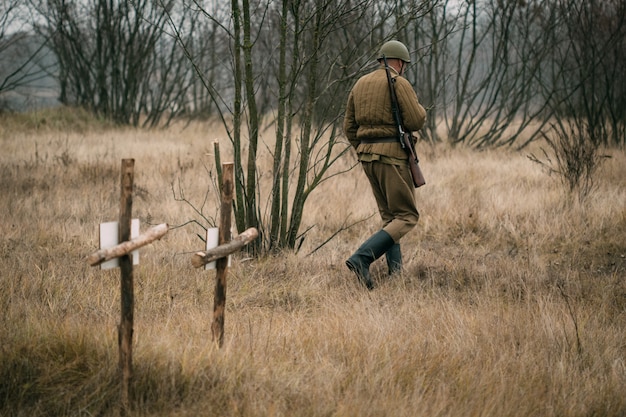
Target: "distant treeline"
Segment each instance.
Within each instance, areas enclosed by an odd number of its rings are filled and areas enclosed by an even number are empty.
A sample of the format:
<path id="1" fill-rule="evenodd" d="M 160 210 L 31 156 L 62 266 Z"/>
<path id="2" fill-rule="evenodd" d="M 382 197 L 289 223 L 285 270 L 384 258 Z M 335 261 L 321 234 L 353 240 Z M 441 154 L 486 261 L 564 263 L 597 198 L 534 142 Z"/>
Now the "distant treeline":
<path id="1" fill-rule="evenodd" d="M 274 123 L 287 127 L 293 119 L 300 126 L 315 126 L 326 132 L 340 120 L 348 90 L 359 76 L 373 68 L 378 47 L 387 39 L 399 39 L 410 47 L 414 60 L 407 75 L 429 113 L 428 123 L 420 135 L 430 142 L 450 141 L 475 147 L 510 146 L 522 147 L 551 129 L 555 119 L 579 120 L 593 142 L 605 145 L 625 145 L 626 136 L 626 0 L 486 0 L 480 1 L 356 0 L 269 0 L 224 2 L 157 0 L 120 1 L 116 0 L 7 0 L 0 10 L 0 104 L 6 108 L 15 104 L 15 95 L 45 92 L 46 100 L 89 109 L 101 117 L 123 124 L 150 126 L 166 125 L 176 118 L 220 118 L 231 130 L 242 121 Z"/>

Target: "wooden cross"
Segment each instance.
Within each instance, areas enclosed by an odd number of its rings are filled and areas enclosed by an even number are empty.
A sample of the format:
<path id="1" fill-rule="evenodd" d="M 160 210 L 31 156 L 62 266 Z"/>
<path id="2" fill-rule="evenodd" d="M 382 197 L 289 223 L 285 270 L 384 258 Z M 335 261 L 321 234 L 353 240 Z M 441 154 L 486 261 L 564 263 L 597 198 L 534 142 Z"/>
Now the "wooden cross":
<path id="1" fill-rule="evenodd" d="M 134 175 L 134 159 L 123 159 L 121 173 L 121 190 L 119 228 L 118 234 L 120 243 L 113 247 L 99 250 L 86 258 L 90 266 L 96 266 L 111 259 L 118 258 L 121 272 L 121 320 L 118 328 L 119 366 L 121 373 L 121 415 L 125 415 L 130 412 L 129 393 L 130 383 L 132 376 L 132 344 L 134 309 L 133 264 L 130 252 L 150 243 L 166 234 L 168 230 L 168 224 L 160 224 L 131 240 L 132 204 L 132 195 Z"/>
<path id="2" fill-rule="evenodd" d="M 217 342 L 219 347 L 223 347 L 224 331 L 224 319 L 227 283 L 226 279 L 228 264 L 228 255 L 240 249 L 258 236 L 258 231 L 254 228 L 248 229 L 232 240 L 230 231 L 233 194 L 233 163 L 225 163 L 222 168 L 223 180 L 221 191 L 220 222 L 218 246 L 203 252 L 196 252 L 193 256 L 191 262 L 196 269 L 210 262 L 216 261 L 216 283 L 214 297 L 213 322 L 211 327 L 213 340 Z"/>

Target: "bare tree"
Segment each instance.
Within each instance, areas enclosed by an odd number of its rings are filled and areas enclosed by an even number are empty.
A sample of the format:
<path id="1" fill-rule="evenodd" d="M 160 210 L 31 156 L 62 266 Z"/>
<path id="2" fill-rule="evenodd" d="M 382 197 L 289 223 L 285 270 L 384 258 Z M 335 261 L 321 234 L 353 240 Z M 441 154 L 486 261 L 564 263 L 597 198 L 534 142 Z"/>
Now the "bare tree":
<path id="1" fill-rule="evenodd" d="M 85 1 L 59 0 L 31 1 L 45 23 L 38 25 L 39 31 L 47 36 L 59 62 L 60 99 L 63 104 L 83 106 L 101 116 L 119 123 L 138 125 L 144 115 L 146 124 L 157 125 L 165 111 L 175 114 L 184 110 L 183 98 L 189 77 L 189 68 L 178 65 L 174 40 L 168 43 L 163 40 L 167 14 L 163 10 L 170 12 L 174 9 L 174 2 L 170 0 L 163 9 L 163 3 L 150 0 L 137 0 L 130 2 L 115 0 L 89 0 Z"/>
<path id="2" fill-rule="evenodd" d="M 421 53 L 422 58 L 412 70 L 429 111 L 428 123 L 422 134 L 434 142 L 439 140 L 440 132 L 452 143 L 460 143 L 478 148 L 507 145 L 522 148 L 543 135 L 550 127 L 553 117 L 575 111 L 590 122 L 586 125 L 597 131 L 594 136 L 615 144 L 623 143 L 624 121 L 624 78 L 622 69 L 624 62 L 624 0 L 613 0 L 608 2 L 571 0 L 543 0 L 521 1 L 514 0 L 454 1 L 432 2 L 432 12 L 419 21 L 411 39 L 413 48 Z"/>
<path id="3" fill-rule="evenodd" d="M 551 97 L 551 104 L 559 116 L 583 120 L 587 130 L 584 136 L 597 145 L 616 145 L 623 146 L 626 142 L 626 76 L 623 71 L 626 51 L 626 0 L 594 1 L 570 0 L 558 0 L 554 5 L 563 18 L 563 24 L 553 28 L 554 32 L 553 36 L 558 47 L 554 48 L 551 62 L 554 76 L 549 83 L 558 92 Z"/>
<path id="4" fill-rule="evenodd" d="M 550 130 L 542 133 L 548 149 L 542 149 L 542 156 L 530 155 L 530 159 L 540 164 L 552 174 L 556 174 L 570 194 L 576 194 L 581 202 L 587 198 L 594 185 L 594 176 L 605 157 L 601 149 L 610 146 L 623 146 L 626 142 L 626 103 L 625 98 L 626 78 L 623 72 L 626 30 L 626 1 L 620 0 L 603 2 L 572 0 L 559 0 L 552 3 L 553 8 L 561 19 L 561 24 L 546 26 L 545 30 L 552 38 L 548 67 L 550 77 L 542 78 L 541 84 L 546 94 L 548 105 L 555 117 L 550 124 Z"/>
<path id="5" fill-rule="evenodd" d="M 0 94 L 3 98 L 3 106 L 14 107 L 17 96 L 24 95 L 28 96 L 35 94 L 29 91 L 36 87 L 40 90 L 49 85 L 56 67 L 55 61 L 46 47 L 46 39 L 35 35 L 30 29 L 31 25 L 24 0 L 5 0 L 0 5 L 0 58 Z M 9 96 L 14 95 L 13 101 Z"/>
<path id="6" fill-rule="evenodd" d="M 445 125 L 447 140 L 454 144 L 461 143 L 475 147 L 487 147 L 514 143 L 522 132 L 536 138 L 541 128 L 532 123 L 545 112 L 545 104 L 535 102 L 533 98 L 533 84 L 541 69 L 540 49 L 534 48 L 541 40 L 534 32 L 533 12 L 526 3 L 513 1 L 453 2 L 444 1 L 435 6 L 415 35 L 417 47 L 424 52 L 424 57 L 415 70 L 425 89 L 430 105 L 429 123 L 425 132 L 434 142 L 439 139 L 436 123 Z M 432 39 L 428 45 L 428 34 Z"/>

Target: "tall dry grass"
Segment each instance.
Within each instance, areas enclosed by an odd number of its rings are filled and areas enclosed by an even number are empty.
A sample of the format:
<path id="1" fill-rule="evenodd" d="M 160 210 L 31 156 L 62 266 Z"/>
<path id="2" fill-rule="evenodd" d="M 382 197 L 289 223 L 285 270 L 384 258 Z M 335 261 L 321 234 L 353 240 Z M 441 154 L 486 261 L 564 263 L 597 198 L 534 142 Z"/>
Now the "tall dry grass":
<path id="1" fill-rule="evenodd" d="M 216 128 L 199 125 L 151 132 L 113 128 L 74 116 L 37 113 L 24 118 L 3 118 L 0 128 L 0 308 L 0 416 L 107 416 L 119 414 L 117 327 L 119 320 L 119 271 L 90 268 L 83 258 L 97 248 L 97 224 L 118 219 L 120 159 L 135 157 L 134 213 L 143 226 L 165 222 L 175 226 L 163 239 L 141 250 L 140 265 L 135 268 L 135 323 L 132 416 L 622 416 L 626 414 L 626 155 L 613 150 L 598 175 L 596 188 L 584 205 L 566 197 L 555 179 L 548 177 L 522 153 L 499 151 L 476 153 L 461 149 L 419 149 L 428 184 L 416 192 L 421 218 L 419 226 L 403 239 L 404 275 L 388 280 L 383 260 L 371 267 L 378 287 L 372 293 L 362 289 L 344 266 L 344 260 L 379 224 L 373 199 L 359 168 L 320 185 L 307 204 L 303 228 L 309 228 L 300 251 L 256 260 L 238 254 L 229 273 L 224 348 L 218 349 L 211 340 L 214 273 L 191 268 L 191 252 L 202 249 L 201 228 L 188 220 L 201 220 L 192 208 L 201 208 L 205 217 L 217 216 L 217 195 L 211 183 L 213 140 L 223 137 Z M 318 246 L 339 230 L 343 230 L 322 247 Z M 352 154 L 341 163 L 347 166 L 354 162 Z M 261 163 L 262 179 L 270 169 Z M 179 201 L 181 189 L 190 204 Z"/>

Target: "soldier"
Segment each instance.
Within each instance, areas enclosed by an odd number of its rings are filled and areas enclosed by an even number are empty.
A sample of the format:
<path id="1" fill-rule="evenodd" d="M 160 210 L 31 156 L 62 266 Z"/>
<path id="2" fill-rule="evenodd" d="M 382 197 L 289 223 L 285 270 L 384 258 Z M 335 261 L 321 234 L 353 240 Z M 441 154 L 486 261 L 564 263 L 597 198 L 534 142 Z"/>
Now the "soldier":
<path id="1" fill-rule="evenodd" d="M 394 119 L 388 81 L 383 59 L 386 58 L 392 76 L 395 80 L 395 89 L 405 131 L 416 131 L 422 128 L 426 119 L 426 111 L 420 103 L 412 86 L 403 76 L 407 64 L 411 62 L 409 51 L 403 43 L 393 40 L 382 45 L 378 58 L 381 67 L 360 78 L 349 93 L 344 121 L 344 133 L 357 152 L 358 158 L 369 181 L 383 222 L 383 227 L 362 244 L 346 262 L 347 266 L 369 290 L 374 288 L 369 271 L 370 264 L 385 254 L 390 275 L 402 270 L 402 258 L 399 240 L 417 224 L 419 216 L 415 201 L 413 181 L 407 162 L 407 156 L 398 139 L 398 129 Z"/>

